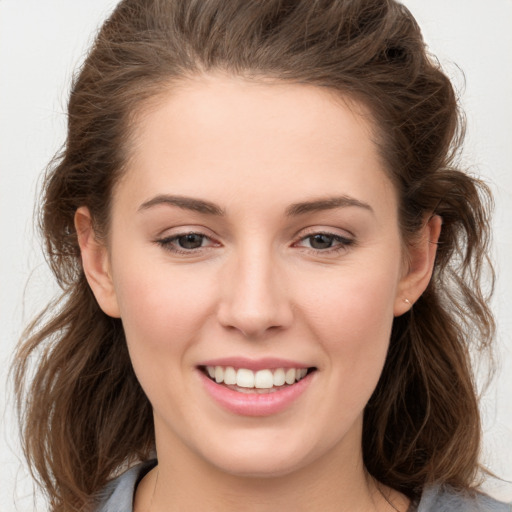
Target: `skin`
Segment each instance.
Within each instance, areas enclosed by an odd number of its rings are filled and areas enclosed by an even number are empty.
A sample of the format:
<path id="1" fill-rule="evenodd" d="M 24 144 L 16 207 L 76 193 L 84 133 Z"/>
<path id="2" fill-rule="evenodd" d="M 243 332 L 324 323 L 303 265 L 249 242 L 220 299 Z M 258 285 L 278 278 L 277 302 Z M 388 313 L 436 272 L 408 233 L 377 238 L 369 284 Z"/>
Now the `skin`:
<path id="1" fill-rule="evenodd" d="M 245 510 L 313 510 L 338 511 L 393 510 L 363 468 L 361 442 L 363 410 L 377 383 L 385 360 L 393 318 L 404 313 L 426 288 L 432 271 L 440 223 L 436 216 L 426 223 L 416 245 L 405 252 L 398 225 L 396 193 L 373 141 L 371 118 L 362 106 L 315 87 L 280 83 L 257 83 L 222 75 L 202 76 L 164 94 L 152 108 L 144 111 L 134 129 L 132 153 L 126 173 L 114 191 L 111 223 L 107 246 L 95 239 L 88 210 L 80 207 L 75 217 L 86 275 L 102 309 L 109 315 L 122 319 L 135 372 L 153 406 L 159 466 L 145 477 L 137 490 L 135 509 L 140 511 Z M 316 367 L 306 391 L 286 410 L 266 417 L 244 417 L 222 409 L 205 391 L 196 366 L 203 360 L 232 356 L 286 358 Z M 224 214 L 204 213 L 161 200 L 164 194 L 211 202 Z M 341 205 L 327 208 L 325 204 L 290 215 L 292 205 L 342 197 Z M 192 232 L 204 235 L 198 249 L 180 249 L 177 236 Z M 395 491 L 380 488 L 398 510 L 407 509 L 407 499 Z M 327 233 L 332 247 L 318 249 L 312 234 Z"/>

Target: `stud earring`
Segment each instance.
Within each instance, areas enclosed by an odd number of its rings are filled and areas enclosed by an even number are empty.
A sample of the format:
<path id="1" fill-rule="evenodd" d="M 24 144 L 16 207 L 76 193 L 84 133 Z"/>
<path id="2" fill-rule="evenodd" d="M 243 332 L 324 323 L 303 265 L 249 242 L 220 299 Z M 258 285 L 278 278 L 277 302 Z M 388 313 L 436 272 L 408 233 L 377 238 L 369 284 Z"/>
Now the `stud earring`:
<path id="1" fill-rule="evenodd" d="M 406 298 L 404 298 L 403 301 L 410 306 L 412 305 L 412 304 L 410 300 Z"/>

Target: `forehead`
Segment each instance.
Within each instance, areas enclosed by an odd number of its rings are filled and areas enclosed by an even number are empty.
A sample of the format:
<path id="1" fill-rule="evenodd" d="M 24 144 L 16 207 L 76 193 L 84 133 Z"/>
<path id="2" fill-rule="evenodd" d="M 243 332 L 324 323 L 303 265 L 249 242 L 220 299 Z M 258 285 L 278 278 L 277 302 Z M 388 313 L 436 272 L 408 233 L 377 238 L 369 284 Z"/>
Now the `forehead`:
<path id="1" fill-rule="evenodd" d="M 360 195 L 371 181 L 382 192 L 384 186 L 388 196 L 394 196 L 376 145 L 371 117 L 363 105 L 326 89 L 308 85 L 273 82 L 251 81 L 240 78 L 220 75 L 200 77 L 171 87 L 139 112 L 131 136 L 131 155 L 125 177 L 135 183 L 132 189 L 138 194 L 173 193 L 192 195 L 217 193 L 244 194 L 247 198 L 263 189 L 271 196 L 277 190 L 283 200 L 300 201 L 306 193 L 311 196 L 323 196 L 337 185 L 339 194 Z"/>
<path id="2" fill-rule="evenodd" d="M 254 80 L 223 74 L 199 76 L 174 83 L 139 108 L 133 126 L 132 143 L 143 142 L 148 143 L 152 134 L 149 128 L 160 122 L 167 124 L 167 133 L 174 127 L 168 121 L 173 121 L 176 136 L 181 131 L 186 138 L 192 131 L 195 136 L 212 140 L 217 144 L 221 143 L 219 129 L 229 135 L 231 140 L 254 140 L 258 128 L 263 128 L 267 134 L 282 135 L 286 134 L 298 143 L 307 141 L 339 144 L 341 138 L 348 140 L 352 131 L 354 139 L 363 136 L 372 147 L 375 133 L 374 121 L 369 111 L 362 103 L 329 88 L 267 79 Z M 347 127 L 347 119 L 351 125 Z"/>

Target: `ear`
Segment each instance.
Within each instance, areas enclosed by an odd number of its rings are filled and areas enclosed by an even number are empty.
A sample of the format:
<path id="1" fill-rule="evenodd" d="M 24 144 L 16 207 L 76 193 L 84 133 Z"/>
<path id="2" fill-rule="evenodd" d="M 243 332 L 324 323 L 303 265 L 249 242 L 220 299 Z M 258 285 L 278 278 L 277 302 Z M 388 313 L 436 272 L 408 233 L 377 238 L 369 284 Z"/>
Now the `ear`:
<path id="1" fill-rule="evenodd" d="M 109 316 L 120 318 L 120 313 L 111 273 L 110 263 L 107 246 L 98 240 L 94 231 L 91 215 L 87 207 L 79 207 L 75 213 L 74 222 L 81 254 L 83 269 L 89 285 L 101 309 Z"/>
<path id="2" fill-rule="evenodd" d="M 394 307 L 394 315 L 399 316 L 407 312 L 426 289 L 432 276 L 437 248 L 437 243 L 440 235 L 442 223 L 441 217 L 435 215 L 430 218 L 421 231 L 419 239 L 408 251 L 408 263 L 405 275 L 401 279 L 398 286 Z"/>

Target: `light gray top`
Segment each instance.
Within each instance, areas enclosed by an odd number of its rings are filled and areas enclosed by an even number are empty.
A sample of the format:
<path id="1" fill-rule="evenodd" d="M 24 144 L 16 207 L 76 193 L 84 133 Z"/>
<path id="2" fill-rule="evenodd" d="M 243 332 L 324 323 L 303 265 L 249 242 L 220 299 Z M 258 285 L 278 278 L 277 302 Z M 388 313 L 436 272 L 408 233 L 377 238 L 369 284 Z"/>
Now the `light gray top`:
<path id="1" fill-rule="evenodd" d="M 436 486 L 425 490 L 417 507 L 413 507 L 409 512 L 512 512 L 512 504 L 508 504 L 497 501 L 484 494 L 479 494 L 475 497 L 464 495 L 447 488 Z M 133 499 L 136 486 L 145 474 L 157 464 L 155 460 L 136 465 L 108 484 L 102 493 L 102 500 L 96 512 L 133 512 Z"/>

